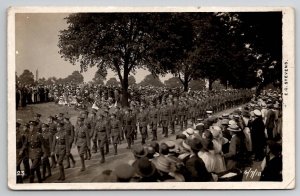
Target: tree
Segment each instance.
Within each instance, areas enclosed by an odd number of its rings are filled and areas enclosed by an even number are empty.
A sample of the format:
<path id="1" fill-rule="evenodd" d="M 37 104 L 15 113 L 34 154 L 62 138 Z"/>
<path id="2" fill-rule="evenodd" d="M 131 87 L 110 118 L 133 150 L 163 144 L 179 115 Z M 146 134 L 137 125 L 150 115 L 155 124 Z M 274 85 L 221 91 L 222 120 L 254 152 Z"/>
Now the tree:
<path id="1" fill-rule="evenodd" d="M 19 76 L 19 80 L 21 84 L 28 85 L 33 85 L 34 83 L 34 74 L 30 71 L 26 69 L 25 69 L 21 75 Z"/>
<path id="2" fill-rule="evenodd" d="M 122 105 L 128 105 L 128 88 L 129 84 L 128 77 L 130 73 L 134 73 L 137 68 L 148 68 L 153 73 L 160 73 L 161 69 L 153 58 L 156 55 L 148 55 L 153 50 L 160 46 L 152 35 L 155 30 L 154 26 L 158 28 L 157 22 L 161 15 L 167 15 L 169 14 L 139 13 L 78 13 L 76 14 L 70 14 L 66 19 L 68 25 L 67 29 L 60 31 L 58 47 L 59 46 L 60 50 L 59 52 L 63 58 L 75 65 L 76 63 L 80 64 L 81 71 L 86 71 L 89 67 L 96 66 L 104 73 L 109 68 L 117 74 L 121 83 L 123 96 Z"/>
<path id="3" fill-rule="evenodd" d="M 66 78 L 64 80 L 65 83 L 71 83 L 78 84 L 83 82 L 84 80 L 84 78 L 82 74 L 78 71 L 73 71 L 71 75 L 70 75 Z"/>
<path id="4" fill-rule="evenodd" d="M 56 84 L 57 80 L 57 78 L 55 77 L 50 77 L 45 81 L 45 85 L 51 85 Z"/>
<path id="5" fill-rule="evenodd" d="M 103 85 L 104 83 L 105 77 L 101 71 L 102 70 L 97 70 L 95 73 L 94 78 L 92 80 L 95 84 L 99 84 Z"/>
<path id="6" fill-rule="evenodd" d="M 120 83 L 121 82 L 117 81 L 118 80 L 114 77 L 110 78 L 106 83 L 106 85 L 111 86 L 115 86 L 116 87 L 120 85 Z"/>
<path id="7" fill-rule="evenodd" d="M 180 80 L 178 79 L 180 78 L 174 77 L 170 78 L 169 79 L 164 81 L 165 86 L 169 88 L 176 88 L 181 86 L 182 85 Z"/>
<path id="8" fill-rule="evenodd" d="M 39 78 L 37 82 L 37 84 L 43 84 L 44 85 L 46 81 L 45 77 L 41 77 L 43 78 Z"/>
<path id="9" fill-rule="evenodd" d="M 155 75 L 150 74 L 146 76 L 145 77 L 139 84 L 139 85 L 144 86 L 162 87 L 165 85 L 160 81 L 160 79 L 159 78 L 154 76 Z"/>
<path id="10" fill-rule="evenodd" d="M 129 76 L 128 81 L 129 86 L 136 85 L 136 80 L 134 76 Z"/>

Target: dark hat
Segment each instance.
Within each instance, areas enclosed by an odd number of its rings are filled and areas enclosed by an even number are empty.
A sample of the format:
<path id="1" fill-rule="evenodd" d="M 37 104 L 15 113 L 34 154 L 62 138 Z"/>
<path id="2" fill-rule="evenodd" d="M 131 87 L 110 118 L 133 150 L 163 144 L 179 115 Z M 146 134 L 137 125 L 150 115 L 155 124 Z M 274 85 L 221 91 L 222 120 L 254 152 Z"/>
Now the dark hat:
<path id="1" fill-rule="evenodd" d="M 143 177 L 149 177 L 153 175 L 154 174 L 155 174 L 156 169 L 154 164 L 150 161 L 149 160 L 147 157 L 144 157 L 136 161 L 134 165 L 133 165 L 138 175 L 139 175 Z"/>
<path id="2" fill-rule="evenodd" d="M 21 124 L 18 122 L 16 122 L 16 127 L 19 128 Z"/>
<path id="3" fill-rule="evenodd" d="M 169 152 L 169 148 L 167 144 L 165 143 L 161 143 L 160 146 L 160 153 L 164 155 L 167 155 Z"/>
<path id="4" fill-rule="evenodd" d="M 118 165 L 115 169 L 115 173 L 117 177 L 117 180 L 121 182 L 129 182 L 130 180 L 133 176 L 135 172 L 134 168 L 128 164 L 124 164 L 126 163 Z"/>
<path id="5" fill-rule="evenodd" d="M 135 157 L 141 158 L 146 156 L 147 154 L 147 149 L 145 148 L 141 145 L 135 145 L 132 149 L 132 151 Z"/>
<path id="6" fill-rule="evenodd" d="M 271 153 L 276 156 L 280 155 L 282 151 L 282 145 L 272 140 L 268 140 L 267 143 L 269 147 Z"/>
<path id="7" fill-rule="evenodd" d="M 29 121 L 29 125 L 37 126 L 38 124 L 38 122 L 36 121 Z"/>

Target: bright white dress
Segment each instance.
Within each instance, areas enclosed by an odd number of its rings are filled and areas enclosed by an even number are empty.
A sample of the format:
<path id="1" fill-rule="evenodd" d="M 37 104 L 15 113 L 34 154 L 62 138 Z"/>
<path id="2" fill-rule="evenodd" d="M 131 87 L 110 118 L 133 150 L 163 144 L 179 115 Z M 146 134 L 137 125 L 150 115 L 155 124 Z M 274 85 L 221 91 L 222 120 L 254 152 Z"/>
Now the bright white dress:
<path id="1" fill-rule="evenodd" d="M 216 163 L 215 155 L 213 154 L 215 154 L 213 150 L 209 151 L 202 152 L 204 151 L 199 151 L 198 155 L 203 161 L 204 162 L 208 172 L 213 172 L 215 171 Z"/>

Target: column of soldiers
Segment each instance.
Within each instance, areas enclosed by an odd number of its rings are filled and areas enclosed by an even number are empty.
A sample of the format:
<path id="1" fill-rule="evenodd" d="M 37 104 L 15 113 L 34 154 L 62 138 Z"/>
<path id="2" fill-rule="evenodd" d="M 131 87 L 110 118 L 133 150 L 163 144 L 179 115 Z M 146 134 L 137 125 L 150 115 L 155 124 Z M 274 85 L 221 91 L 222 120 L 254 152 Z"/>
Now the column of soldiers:
<path id="1" fill-rule="evenodd" d="M 21 128 L 21 124 L 17 122 L 17 175 L 21 170 L 21 164 L 23 161 L 24 169 L 24 174 L 17 176 L 17 182 L 21 184 L 23 179 L 29 177 L 32 183 L 36 174 L 39 183 L 52 175 L 50 171 L 58 165 L 60 177 L 57 179 L 61 181 L 65 180 L 64 170 L 75 166 L 76 163 L 71 152 L 73 142 L 76 147 L 80 158 L 81 167 L 80 171 L 85 171 L 85 161 L 91 159 L 93 153 L 100 152 L 100 163 L 105 163 L 105 157 L 109 152 L 109 145 L 113 144 L 114 155 L 118 155 L 118 146 L 121 142 L 126 140 L 127 144 L 127 150 L 131 148 L 137 138 L 138 131 L 141 136 L 141 143 L 145 145 L 151 130 L 152 136 L 152 141 L 158 140 L 158 128 L 161 127 L 163 136 L 168 137 L 170 133 L 175 135 L 175 126 L 178 125 L 181 132 L 188 127 L 188 122 L 195 123 L 196 119 L 206 117 L 206 111 L 209 110 L 216 112 L 247 102 L 251 99 L 251 92 L 247 91 L 240 92 L 238 91 L 234 93 L 216 94 L 209 97 L 197 95 L 177 97 L 173 98 L 167 97 L 162 101 L 151 102 L 148 107 L 146 102 L 139 105 L 132 104 L 127 108 L 119 108 L 118 106 L 112 109 L 107 107 L 101 108 L 97 111 L 93 109 L 89 112 L 85 110 L 80 112 L 75 125 L 72 125 L 67 115 L 61 113 L 54 117 L 49 115 L 47 124 L 40 121 L 41 114 L 36 114 L 34 120 L 27 124 L 23 124 L 23 131 Z M 64 160 L 66 160 L 66 164 L 64 168 Z M 40 166 L 42 169 L 42 174 L 40 171 Z M 31 164 L 28 163 L 31 159 Z"/>

